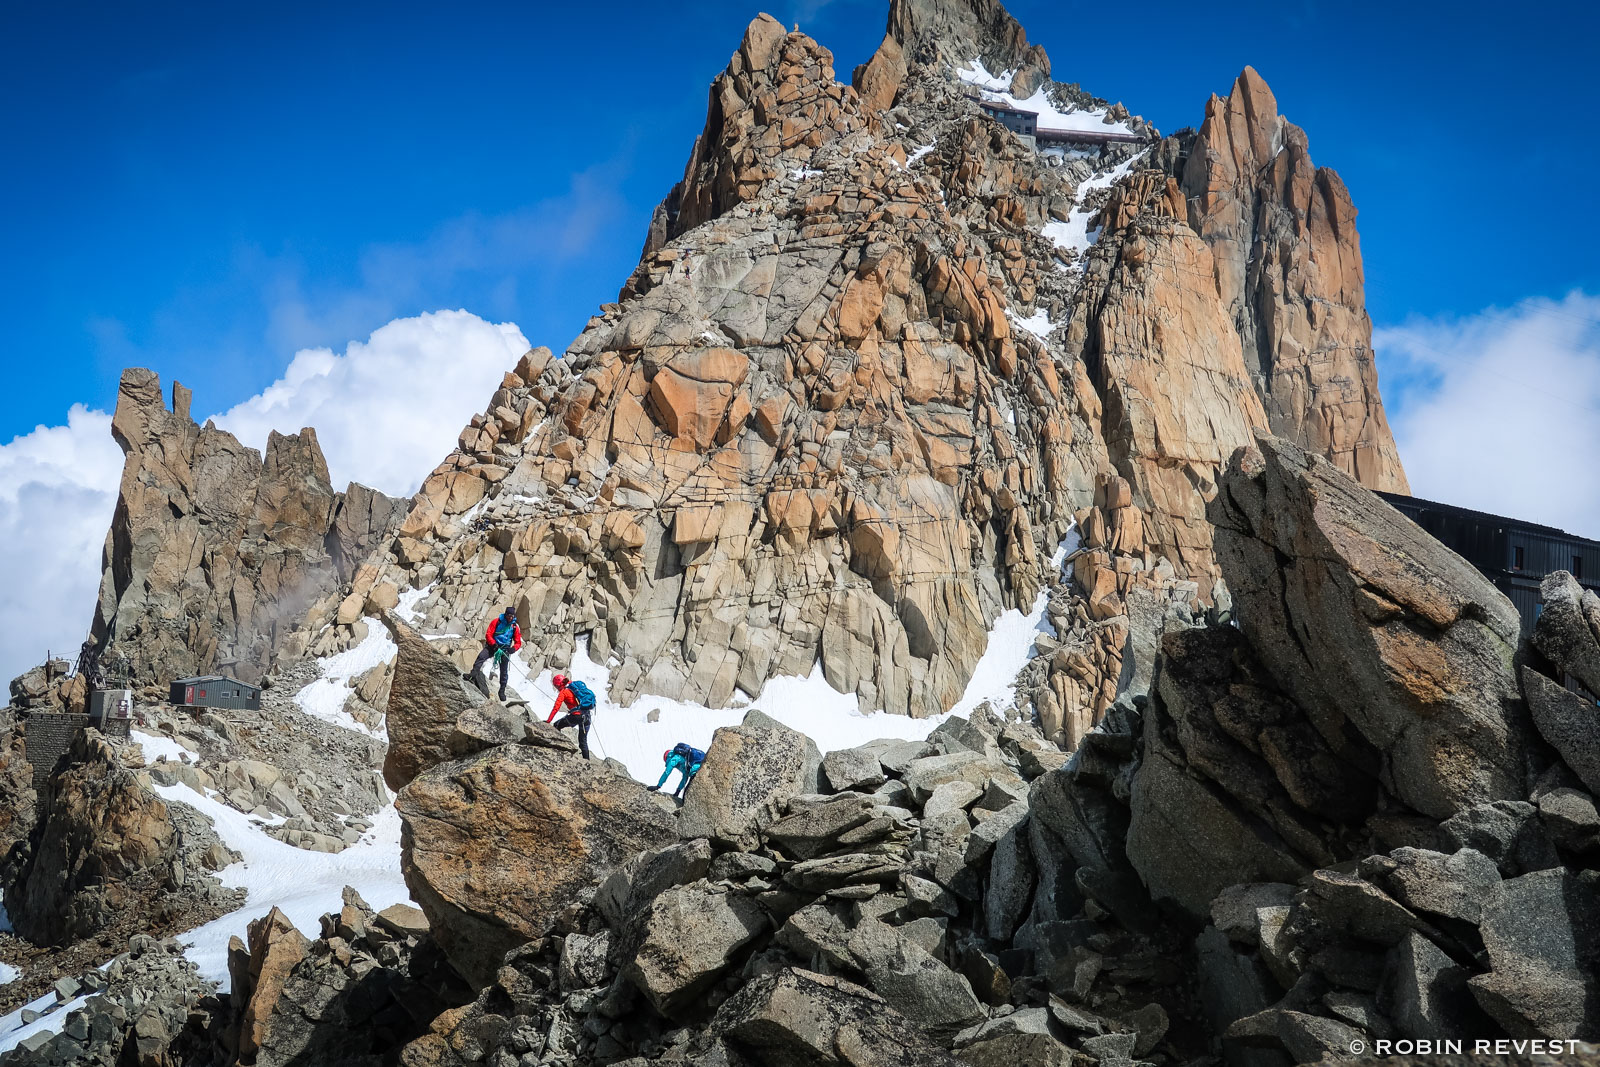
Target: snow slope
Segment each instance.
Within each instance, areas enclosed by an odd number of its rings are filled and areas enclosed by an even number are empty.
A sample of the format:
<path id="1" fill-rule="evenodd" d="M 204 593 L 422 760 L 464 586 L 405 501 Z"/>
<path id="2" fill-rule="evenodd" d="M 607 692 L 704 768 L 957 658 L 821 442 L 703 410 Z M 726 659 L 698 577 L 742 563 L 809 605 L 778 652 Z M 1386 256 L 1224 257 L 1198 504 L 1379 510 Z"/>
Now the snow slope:
<path id="1" fill-rule="evenodd" d="M 345 702 L 352 693 L 351 684 L 355 678 L 375 666 L 389 661 L 398 649 L 386 627 L 378 620 L 368 618 L 368 634 L 360 643 L 341 653 L 319 660 L 320 676 L 297 693 L 294 698 L 296 704 L 309 715 L 338 726 L 381 739 L 387 738 L 382 731 L 369 729 L 344 710 Z"/>
<path id="2" fill-rule="evenodd" d="M 1108 110 L 1101 108 L 1063 110 L 1049 95 L 1044 85 L 1028 97 L 1019 99 L 1007 91 L 1016 72 L 1010 71 L 997 75 L 990 74 L 979 59 L 975 59 L 965 67 L 958 70 L 957 75 L 962 81 L 979 89 L 984 99 L 1016 109 L 1036 113 L 1039 132 L 1109 132 L 1130 134 L 1134 131 L 1125 121 L 1104 122 Z"/>
<path id="3" fill-rule="evenodd" d="M 1119 164 L 1110 170 L 1090 178 L 1079 184 L 1075 197 L 1076 205 L 1065 222 L 1052 221 L 1045 225 L 1042 232 L 1056 247 L 1071 251 L 1080 257 L 1098 238 L 1098 230 L 1090 232 L 1089 225 L 1099 209 L 1088 209 L 1083 206 L 1089 193 L 1096 190 L 1109 188 L 1128 173 L 1145 155 L 1141 152 Z"/>

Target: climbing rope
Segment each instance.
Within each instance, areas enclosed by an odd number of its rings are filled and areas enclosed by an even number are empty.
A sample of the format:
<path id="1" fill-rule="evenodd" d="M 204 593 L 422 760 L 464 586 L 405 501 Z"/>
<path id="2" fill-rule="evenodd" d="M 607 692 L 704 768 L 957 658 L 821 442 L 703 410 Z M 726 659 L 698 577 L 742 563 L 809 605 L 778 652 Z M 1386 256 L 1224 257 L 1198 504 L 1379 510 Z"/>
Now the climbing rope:
<path id="1" fill-rule="evenodd" d="M 509 661 L 516 674 L 529 686 L 535 691 L 555 701 L 556 694 L 548 690 L 534 679 L 522 665 L 512 656 Z M 590 715 L 589 740 L 596 748 L 602 759 L 608 758 L 603 745 L 599 738 L 597 729 L 598 717 L 591 711 Z"/>

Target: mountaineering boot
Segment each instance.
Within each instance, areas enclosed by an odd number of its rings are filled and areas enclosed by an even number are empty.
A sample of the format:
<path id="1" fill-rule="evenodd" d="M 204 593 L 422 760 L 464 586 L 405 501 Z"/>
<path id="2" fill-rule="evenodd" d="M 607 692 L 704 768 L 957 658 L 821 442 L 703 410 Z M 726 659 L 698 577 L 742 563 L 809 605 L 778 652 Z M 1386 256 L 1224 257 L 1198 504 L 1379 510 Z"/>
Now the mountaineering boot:
<path id="1" fill-rule="evenodd" d="M 505 688 L 501 688 L 498 695 L 498 701 L 503 704 L 507 701 L 507 694 Z"/>

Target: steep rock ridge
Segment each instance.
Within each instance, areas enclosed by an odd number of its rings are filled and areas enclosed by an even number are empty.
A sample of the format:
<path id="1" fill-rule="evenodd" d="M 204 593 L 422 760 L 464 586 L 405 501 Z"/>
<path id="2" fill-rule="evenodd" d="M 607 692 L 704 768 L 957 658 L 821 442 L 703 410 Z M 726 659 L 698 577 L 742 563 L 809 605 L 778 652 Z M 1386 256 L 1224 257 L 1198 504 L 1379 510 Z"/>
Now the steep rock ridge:
<path id="1" fill-rule="evenodd" d="M 381 541 L 398 520 L 398 502 L 359 486 L 335 493 L 313 429 L 293 435 L 270 434 L 265 456 L 213 425 L 197 426 L 189 415 L 191 392 L 174 383 L 170 410 L 163 401 L 158 377 L 146 369 L 129 369 L 122 376 L 112 430 L 126 457 L 118 501 L 105 549 L 102 582 L 92 632 L 104 665 L 113 665 L 137 683 L 162 684 L 174 677 L 222 670 L 248 681 L 260 681 L 280 649 L 303 655 L 304 639 L 286 641 L 313 601 L 339 586 L 353 557 Z"/>
<path id="2" fill-rule="evenodd" d="M 1369 320 L 1364 303 L 1364 276 L 1353 206 L 1347 188 L 1332 169 L 1312 165 L 1305 132 L 1279 115 L 1275 96 L 1253 68 L 1244 69 L 1226 98 L 1213 95 L 1180 174 L 1191 227 L 1212 247 L 1219 295 L 1242 340 L 1244 356 L 1265 404 L 1273 432 L 1326 457 L 1370 489 L 1410 492 L 1379 394 Z"/>

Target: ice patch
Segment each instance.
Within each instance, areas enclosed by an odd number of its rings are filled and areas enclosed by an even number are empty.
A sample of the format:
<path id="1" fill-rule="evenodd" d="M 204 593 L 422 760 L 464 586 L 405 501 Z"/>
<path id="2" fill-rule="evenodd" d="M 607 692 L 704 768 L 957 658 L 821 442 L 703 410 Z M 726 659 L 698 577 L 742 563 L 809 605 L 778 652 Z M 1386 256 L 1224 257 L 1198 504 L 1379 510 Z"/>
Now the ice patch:
<path id="1" fill-rule="evenodd" d="M 819 662 L 808 675 L 770 678 L 754 701 L 736 697 L 735 706 L 719 709 L 652 695 L 641 696 L 624 708 L 609 698 L 610 668 L 589 658 L 587 636 L 580 637 L 565 673 L 589 686 L 598 699 L 589 741 L 595 757 L 619 759 L 636 779 L 653 785 L 662 773 L 662 753 L 681 741 L 706 750 L 716 729 L 741 723 L 748 708 L 757 708 L 781 723 L 809 736 L 823 753 L 857 746 L 881 738 L 920 740 L 953 715 L 965 717 L 986 700 L 997 713 L 1015 706 L 1016 677 L 1032 656 L 1035 636 L 1053 631 L 1044 617 L 1049 595 L 1043 591 L 1026 614 L 1013 608 L 1001 614 L 991 628 L 986 648 L 960 701 L 946 714 L 920 719 L 878 711 L 864 713 L 855 693 L 840 693 L 829 685 Z M 518 657 L 512 656 L 509 689 L 528 700 L 533 711 L 543 720 L 551 714 L 540 701 L 555 702 L 551 670 L 532 677 Z M 1057 555 L 1064 558 L 1068 550 L 1058 547 Z"/>
<path id="2" fill-rule="evenodd" d="M 974 58 L 970 63 L 956 71 L 958 78 L 963 82 L 984 90 L 1001 91 L 1008 89 L 1016 73 L 1016 70 L 1008 70 L 996 76 L 988 72 L 980 58 Z"/>
<path id="3" fill-rule="evenodd" d="M 28 1038 L 40 1033 L 55 1033 L 60 1030 L 70 1012 L 82 1007 L 88 999 L 88 994 L 80 996 L 58 1007 L 53 990 L 33 1001 L 21 1006 L 0 1019 L 0 1053 L 8 1052 Z M 30 1023 L 23 1025 L 20 1014 L 25 1010 L 50 1013 Z"/>
<path id="4" fill-rule="evenodd" d="M 1045 308 L 1039 308 L 1029 317 L 1023 317 L 1008 307 L 1006 313 L 1008 318 L 1019 328 L 1028 332 L 1041 340 L 1046 340 L 1054 327 Z"/>
<path id="5" fill-rule="evenodd" d="M 0 960 L 0 985 L 8 984 L 16 979 L 20 973 L 16 968 Z"/>
<path id="6" fill-rule="evenodd" d="M 880 712 L 862 713 L 856 694 L 841 694 L 828 684 L 819 665 L 807 676 L 770 678 L 757 699 L 719 710 L 657 696 L 642 696 L 624 708 L 609 698 L 609 668 L 590 659 L 586 637 L 580 637 L 565 673 L 591 687 L 598 701 L 589 740 L 594 756 L 618 759 L 635 779 L 654 785 L 663 770 L 662 753 L 681 741 L 705 750 L 717 728 L 740 724 L 748 708 L 755 707 L 793 729 L 808 734 L 824 752 L 853 747 L 880 738 L 921 740 L 949 715 L 920 719 Z M 517 658 L 513 656 L 510 688 L 529 701 L 533 711 L 543 720 L 550 712 L 540 701 L 555 702 L 551 670 L 531 677 Z"/>
<path id="7" fill-rule="evenodd" d="M 1013 69 L 998 75 L 990 74 L 978 58 L 956 71 L 960 80 L 979 89 L 985 100 L 1036 114 L 1039 133 L 1059 132 L 1132 133 L 1132 128 L 1124 121 L 1104 122 L 1108 110 L 1100 108 L 1061 110 L 1043 85 L 1027 98 L 1019 99 L 1007 92 L 1016 73 Z"/>
<path id="8" fill-rule="evenodd" d="M 906 167 L 910 167 L 935 149 L 935 143 L 931 142 L 928 144 L 917 148 L 906 160 Z"/>
<path id="9" fill-rule="evenodd" d="M 823 176 L 823 171 L 818 169 L 810 168 L 797 168 L 790 171 L 789 177 L 794 180 L 804 180 Z"/>
<path id="10" fill-rule="evenodd" d="M 1017 675 L 1034 655 L 1034 640 L 1039 633 L 1054 633 L 1045 618 L 1049 591 L 1041 590 L 1028 614 L 1012 608 L 1002 613 L 991 628 L 987 648 L 977 664 L 962 697 L 950 712 L 965 719 L 984 701 L 997 713 L 1014 707 Z"/>
<path id="11" fill-rule="evenodd" d="M 141 743 L 147 762 L 154 762 L 162 758 L 175 762 L 184 762 L 193 759 L 192 755 L 173 739 L 159 735 L 141 734 Z"/>
<path id="12" fill-rule="evenodd" d="M 1144 156 L 1141 152 L 1106 172 L 1094 176 L 1079 184 L 1075 197 L 1076 205 L 1065 222 L 1053 221 L 1043 226 L 1042 234 L 1058 248 L 1072 252 L 1079 257 L 1098 240 L 1099 229 L 1090 230 L 1089 225 L 1099 210 L 1082 208 L 1090 192 L 1108 188 L 1130 172 L 1133 167 Z"/>
<path id="13" fill-rule="evenodd" d="M 399 594 L 398 603 L 394 610 L 396 615 L 408 624 L 416 625 L 420 620 L 421 614 L 418 605 L 429 596 L 437 584 L 436 581 L 420 589 L 409 589 Z"/>
<path id="14" fill-rule="evenodd" d="M 1068 557 L 1077 552 L 1081 543 L 1081 536 L 1074 520 L 1051 558 L 1052 568 L 1058 571 L 1062 569 Z"/>
<path id="15" fill-rule="evenodd" d="M 351 694 L 350 682 L 364 672 L 391 659 L 397 651 L 397 646 L 384 626 L 375 619 L 368 619 L 368 636 L 347 651 L 319 660 L 320 677 L 303 688 L 295 695 L 294 701 L 306 714 L 338 726 L 381 739 L 386 739 L 386 733 L 365 726 L 344 710 L 345 702 Z"/>

